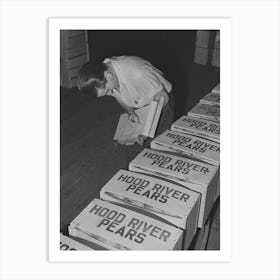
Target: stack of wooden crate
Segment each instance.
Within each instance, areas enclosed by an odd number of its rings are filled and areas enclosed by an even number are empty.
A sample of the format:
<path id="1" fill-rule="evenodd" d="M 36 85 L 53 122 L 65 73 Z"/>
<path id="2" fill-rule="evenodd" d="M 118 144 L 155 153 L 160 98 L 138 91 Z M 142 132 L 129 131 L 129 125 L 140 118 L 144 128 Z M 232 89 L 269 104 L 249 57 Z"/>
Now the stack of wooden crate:
<path id="1" fill-rule="evenodd" d="M 75 87 L 77 82 L 77 76 L 78 72 L 82 65 L 89 61 L 89 51 L 88 44 L 87 31 L 83 30 L 61 30 L 60 33 L 60 83 L 62 87 L 71 88 Z"/>
<path id="2" fill-rule="evenodd" d="M 213 50 L 212 57 L 212 62 L 211 62 L 213 66 L 221 67 L 220 66 L 220 31 L 217 31 L 215 38 Z"/>
<path id="3" fill-rule="evenodd" d="M 198 64 L 206 65 L 208 60 L 209 52 L 209 44 L 211 31 L 207 30 L 198 30 L 196 34 L 196 44 L 194 61 L 197 65 Z"/>
<path id="4" fill-rule="evenodd" d="M 210 64 L 213 66 L 218 67 L 220 66 L 220 32 L 218 29 L 217 31 L 211 30 L 198 30 L 196 34 L 196 40 L 195 49 L 194 62 L 197 64 L 205 65 Z"/>

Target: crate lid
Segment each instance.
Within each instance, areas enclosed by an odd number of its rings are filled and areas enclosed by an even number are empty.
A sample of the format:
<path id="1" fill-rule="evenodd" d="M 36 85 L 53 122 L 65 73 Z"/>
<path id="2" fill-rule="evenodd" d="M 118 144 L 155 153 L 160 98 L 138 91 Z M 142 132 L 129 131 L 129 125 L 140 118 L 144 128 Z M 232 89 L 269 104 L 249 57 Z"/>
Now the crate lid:
<path id="1" fill-rule="evenodd" d="M 185 229 L 186 225 L 186 220 L 194 206 L 200 198 L 200 194 L 191 190 L 164 180 L 146 175 L 125 170 L 119 170 L 104 186 L 101 190 L 100 193 L 101 198 L 105 197 L 109 200 L 117 201 L 138 207 L 160 216 L 168 221 L 181 228 Z"/>

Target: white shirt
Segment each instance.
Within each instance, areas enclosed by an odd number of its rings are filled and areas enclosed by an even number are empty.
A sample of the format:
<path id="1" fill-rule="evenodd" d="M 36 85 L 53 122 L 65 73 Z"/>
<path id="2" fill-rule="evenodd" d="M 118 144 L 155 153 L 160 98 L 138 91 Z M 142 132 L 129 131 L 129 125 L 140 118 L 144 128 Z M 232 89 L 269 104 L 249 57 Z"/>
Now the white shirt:
<path id="1" fill-rule="evenodd" d="M 165 79 L 162 72 L 158 69 L 153 66 L 147 61 L 141 58 L 133 56 L 121 56 L 117 57 L 107 58 L 102 62 L 107 63 L 111 62 L 119 81 L 119 91 L 115 90 L 112 95 L 118 100 L 119 99 L 128 106 L 135 108 L 140 108 L 150 103 L 154 96 L 160 91 L 164 88 L 168 93 L 171 91 L 172 87 L 171 83 Z"/>

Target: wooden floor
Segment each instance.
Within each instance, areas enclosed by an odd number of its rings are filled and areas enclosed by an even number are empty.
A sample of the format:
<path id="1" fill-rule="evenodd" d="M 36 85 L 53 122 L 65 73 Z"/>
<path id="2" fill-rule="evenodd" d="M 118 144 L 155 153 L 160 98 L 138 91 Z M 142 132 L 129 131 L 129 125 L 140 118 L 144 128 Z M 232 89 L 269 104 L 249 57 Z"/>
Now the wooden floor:
<path id="1" fill-rule="evenodd" d="M 112 140 L 119 117 L 121 113 L 121 108 L 113 98 L 109 97 L 94 99 L 79 94 L 76 89 L 71 90 L 61 89 L 61 127 L 60 132 L 61 152 L 60 165 L 61 179 L 60 184 L 61 188 L 60 207 L 60 227 L 62 232 L 66 232 L 68 225 L 92 199 L 99 196 L 99 192 L 102 186 L 121 168 L 127 169 L 128 161 L 128 155 L 126 150 L 122 149 L 115 150 Z M 191 65 L 188 78 L 188 89 L 186 94 L 182 94 L 178 88 L 175 94 L 176 110 L 176 118 L 180 117 L 198 102 L 200 98 L 216 85 L 219 80 L 219 71 L 215 68 L 211 68 L 195 65 Z M 209 236 L 208 247 L 211 251 L 219 249 L 219 208 L 217 208 L 213 224 L 213 229 Z"/>

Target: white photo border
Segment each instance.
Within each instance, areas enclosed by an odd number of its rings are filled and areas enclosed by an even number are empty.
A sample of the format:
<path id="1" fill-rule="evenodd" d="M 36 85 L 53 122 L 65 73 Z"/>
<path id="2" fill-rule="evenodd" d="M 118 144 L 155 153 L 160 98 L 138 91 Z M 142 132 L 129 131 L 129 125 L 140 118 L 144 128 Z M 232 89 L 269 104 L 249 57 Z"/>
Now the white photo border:
<path id="1" fill-rule="evenodd" d="M 196 262 L 231 262 L 231 100 L 231 20 L 228 18 L 50 18 L 49 21 L 49 261 L 54 262 L 153 262 Z M 60 251 L 58 244 L 60 231 L 59 225 L 60 199 L 60 100 L 60 75 L 59 71 L 60 67 L 60 29 L 105 30 L 138 30 L 160 29 L 167 30 L 220 30 L 221 34 L 220 74 L 221 84 L 221 91 L 227 94 L 222 94 L 221 103 L 221 194 L 221 217 L 220 250 L 216 251 L 148 251 L 96 251 Z"/>

